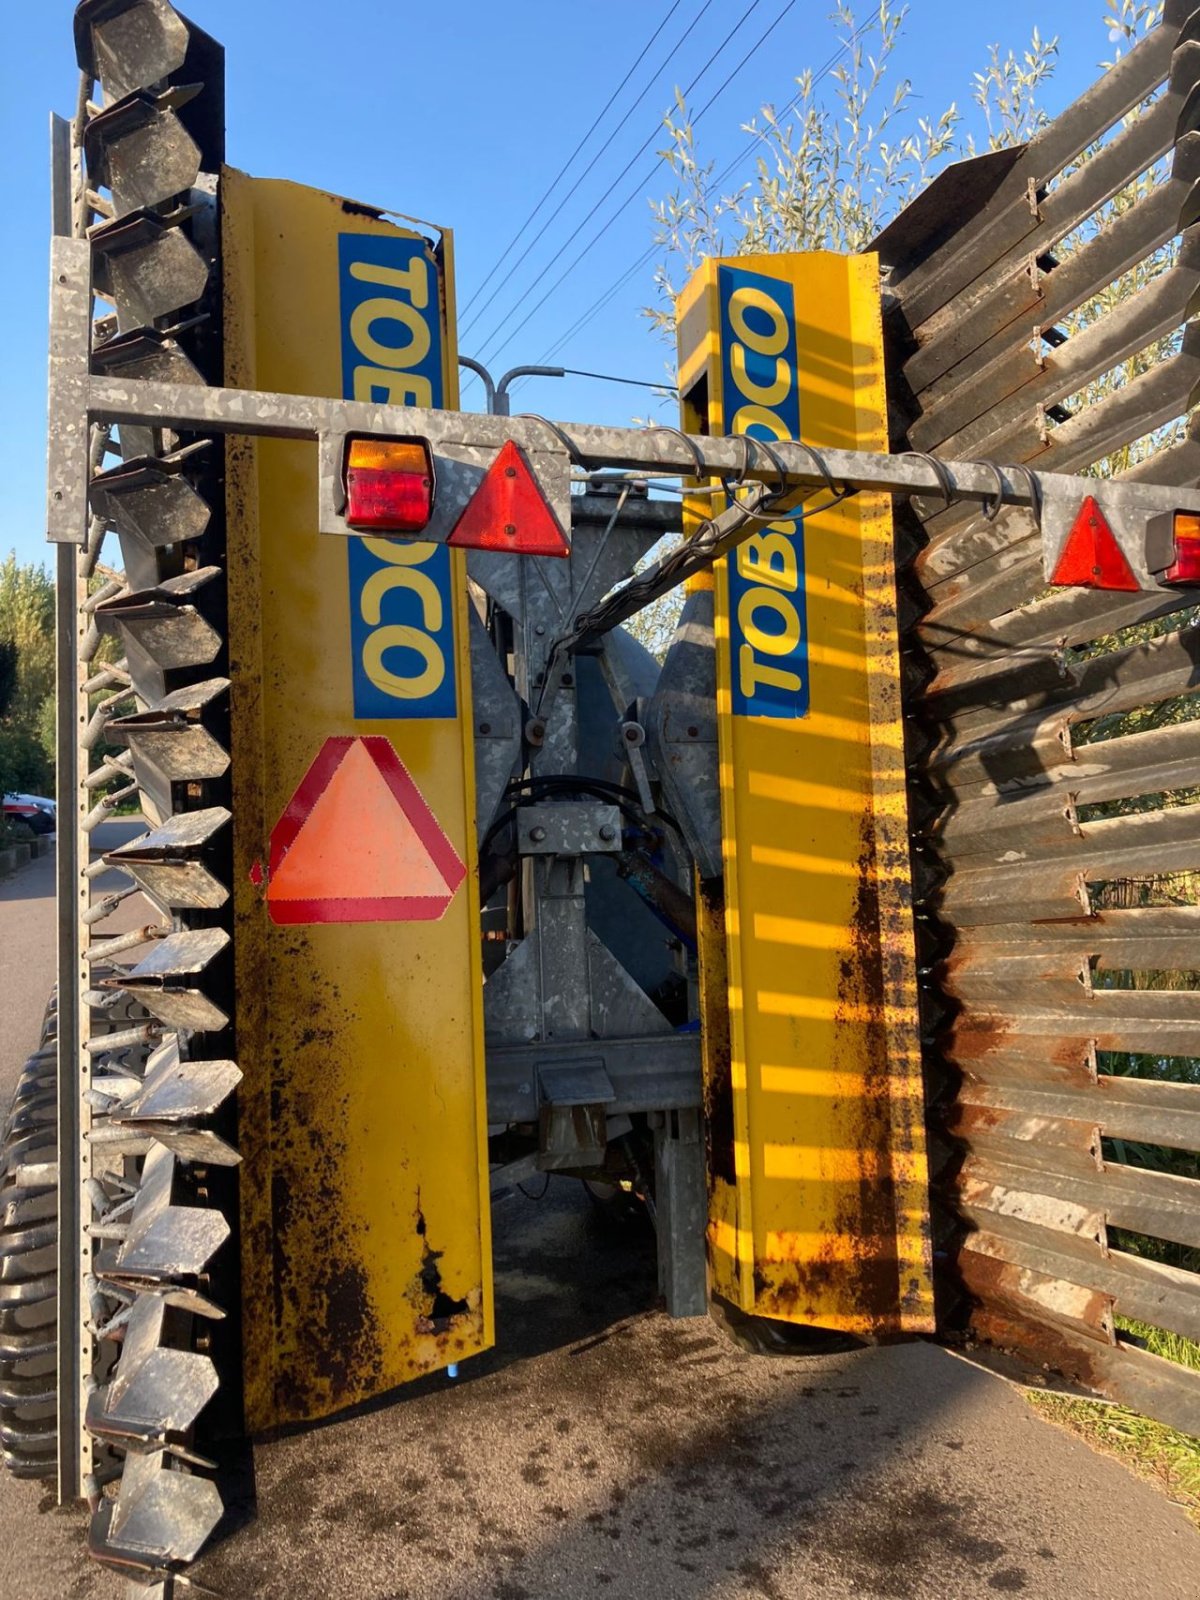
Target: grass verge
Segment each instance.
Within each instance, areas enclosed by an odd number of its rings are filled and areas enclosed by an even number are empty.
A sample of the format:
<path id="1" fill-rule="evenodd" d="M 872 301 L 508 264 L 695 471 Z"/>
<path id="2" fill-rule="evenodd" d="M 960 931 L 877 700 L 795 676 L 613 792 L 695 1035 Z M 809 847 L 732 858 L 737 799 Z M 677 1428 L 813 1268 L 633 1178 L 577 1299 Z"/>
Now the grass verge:
<path id="1" fill-rule="evenodd" d="M 1040 1390 L 1028 1390 L 1028 1398 L 1038 1413 L 1083 1437 L 1092 1446 L 1123 1461 L 1137 1475 L 1154 1483 L 1176 1502 L 1186 1507 L 1194 1524 L 1200 1529 L 1200 1440 L 1153 1421 L 1125 1408 Z M 1200 1344 L 1140 1323 L 1118 1318 L 1118 1329 L 1150 1352 L 1200 1371 Z"/>

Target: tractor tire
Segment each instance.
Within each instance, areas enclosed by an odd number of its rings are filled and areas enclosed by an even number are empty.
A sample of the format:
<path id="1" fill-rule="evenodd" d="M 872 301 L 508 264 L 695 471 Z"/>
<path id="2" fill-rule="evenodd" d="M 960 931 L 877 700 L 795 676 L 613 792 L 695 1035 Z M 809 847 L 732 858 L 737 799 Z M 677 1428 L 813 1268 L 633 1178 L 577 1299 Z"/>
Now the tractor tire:
<path id="1" fill-rule="evenodd" d="M 0 1459 L 17 1478 L 52 1479 L 56 1468 L 57 1425 L 56 1358 L 58 1216 L 55 1166 L 57 1161 L 57 1005 L 53 995 L 46 1009 L 41 1041 L 22 1069 L 0 1140 Z"/>

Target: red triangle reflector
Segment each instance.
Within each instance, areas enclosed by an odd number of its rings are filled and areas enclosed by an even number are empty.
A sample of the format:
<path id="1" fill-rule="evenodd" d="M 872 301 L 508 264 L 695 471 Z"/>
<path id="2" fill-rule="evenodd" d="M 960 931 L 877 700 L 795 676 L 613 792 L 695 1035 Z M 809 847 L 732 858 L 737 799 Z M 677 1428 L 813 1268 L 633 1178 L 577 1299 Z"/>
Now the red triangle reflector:
<path id="1" fill-rule="evenodd" d="M 567 557 L 571 551 L 558 522 L 522 452 L 511 439 L 505 442 L 446 542 L 450 546 L 508 552 L 516 554 Z"/>
<path id="2" fill-rule="evenodd" d="M 1095 498 L 1089 495 L 1085 499 L 1060 554 L 1050 584 L 1061 586 L 1083 586 L 1105 590 L 1138 591 L 1141 587 Z"/>
<path id="3" fill-rule="evenodd" d="M 467 869 L 386 736 L 327 737 L 271 835 L 268 869 L 252 868 L 251 881 L 266 882 L 267 911 L 275 924 L 298 924 L 436 920 L 443 915 L 465 877 Z"/>

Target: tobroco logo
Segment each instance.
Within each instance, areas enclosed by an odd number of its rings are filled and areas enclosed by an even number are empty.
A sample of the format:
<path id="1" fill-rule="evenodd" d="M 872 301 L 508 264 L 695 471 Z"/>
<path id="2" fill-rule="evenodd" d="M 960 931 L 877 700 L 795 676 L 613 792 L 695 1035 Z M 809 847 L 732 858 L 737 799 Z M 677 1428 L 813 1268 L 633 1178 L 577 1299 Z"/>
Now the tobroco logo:
<path id="1" fill-rule="evenodd" d="M 351 538 L 348 542 L 354 716 L 362 720 L 453 717 L 457 714 L 450 553 L 442 544 Z M 339 238 L 339 263 L 343 393 L 346 398 L 377 403 L 439 407 L 444 403 L 442 335 L 437 267 L 422 239 L 343 233 Z"/>
<path id="2" fill-rule="evenodd" d="M 809 685 L 803 524 L 783 519 L 748 537 L 728 558 L 733 713 L 778 718 L 803 717 L 809 710 Z M 721 267 L 718 273 L 721 326 L 723 406 L 726 432 L 768 440 L 800 437 L 800 423 L 792 285 L 740 269 Z"/>

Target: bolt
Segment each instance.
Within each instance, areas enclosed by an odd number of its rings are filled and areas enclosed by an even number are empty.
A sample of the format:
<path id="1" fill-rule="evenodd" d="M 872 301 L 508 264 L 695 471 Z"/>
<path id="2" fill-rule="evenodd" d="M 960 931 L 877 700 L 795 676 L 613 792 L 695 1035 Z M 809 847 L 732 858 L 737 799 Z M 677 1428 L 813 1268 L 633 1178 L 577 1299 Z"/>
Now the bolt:
<path id="1" fill-rule="evenodd" d="M 488 722 L 481 722 L 479 725 L 478 732 L 482 735 L 488 735 L 491 731 L 491 724 Z"/>
<path id="2" fill-rule="evenodd" d="M 507 536 L 515 536 L 517 532 L 517 527 L 513 524 L 509 523 L 504 526 L 504 531 Z"/>
<path id="3" fill-rule="evenodd" d="M 563 673 L 561 680 L 561 684 L 565 687 L 569 687 L 573 686 L 574 682 L 573 674 L 569 673 Z"/>
<path id="4" fill-rule="evenodd" d="M 505 467 L 505 476 L 511 478 L 515 478 L 517 475 L 516 469 L 511 466 Z"/>
<path id="5" fill-rule="evenodd" d="M 616 837 L 616 828 L 611 824 L 603 824 L 599 830 L 599 837 L 606 842 L 612 842 Z"/>
<path id="6" fill-rule="evenodd" d="M 537 637 L 541 637 L 545 635 L 546 630 L 544 625 L 539 623 L 534 627 L 534 632 Z"/>
<path id="7" fill-rule="evenodd" d="M 546 831 L 545 826 L 534 826 L 530 831 L 530 838 L 532 842 L 537 843 L 543 842 L 546 837 Z"/>
<path id="8" fill-rule="evenodd" d="M 694 738 L 698 737 L 699 733 L 698 725 L 689 725 L 687 729 L 687 733 L 689 737 Z"/>

